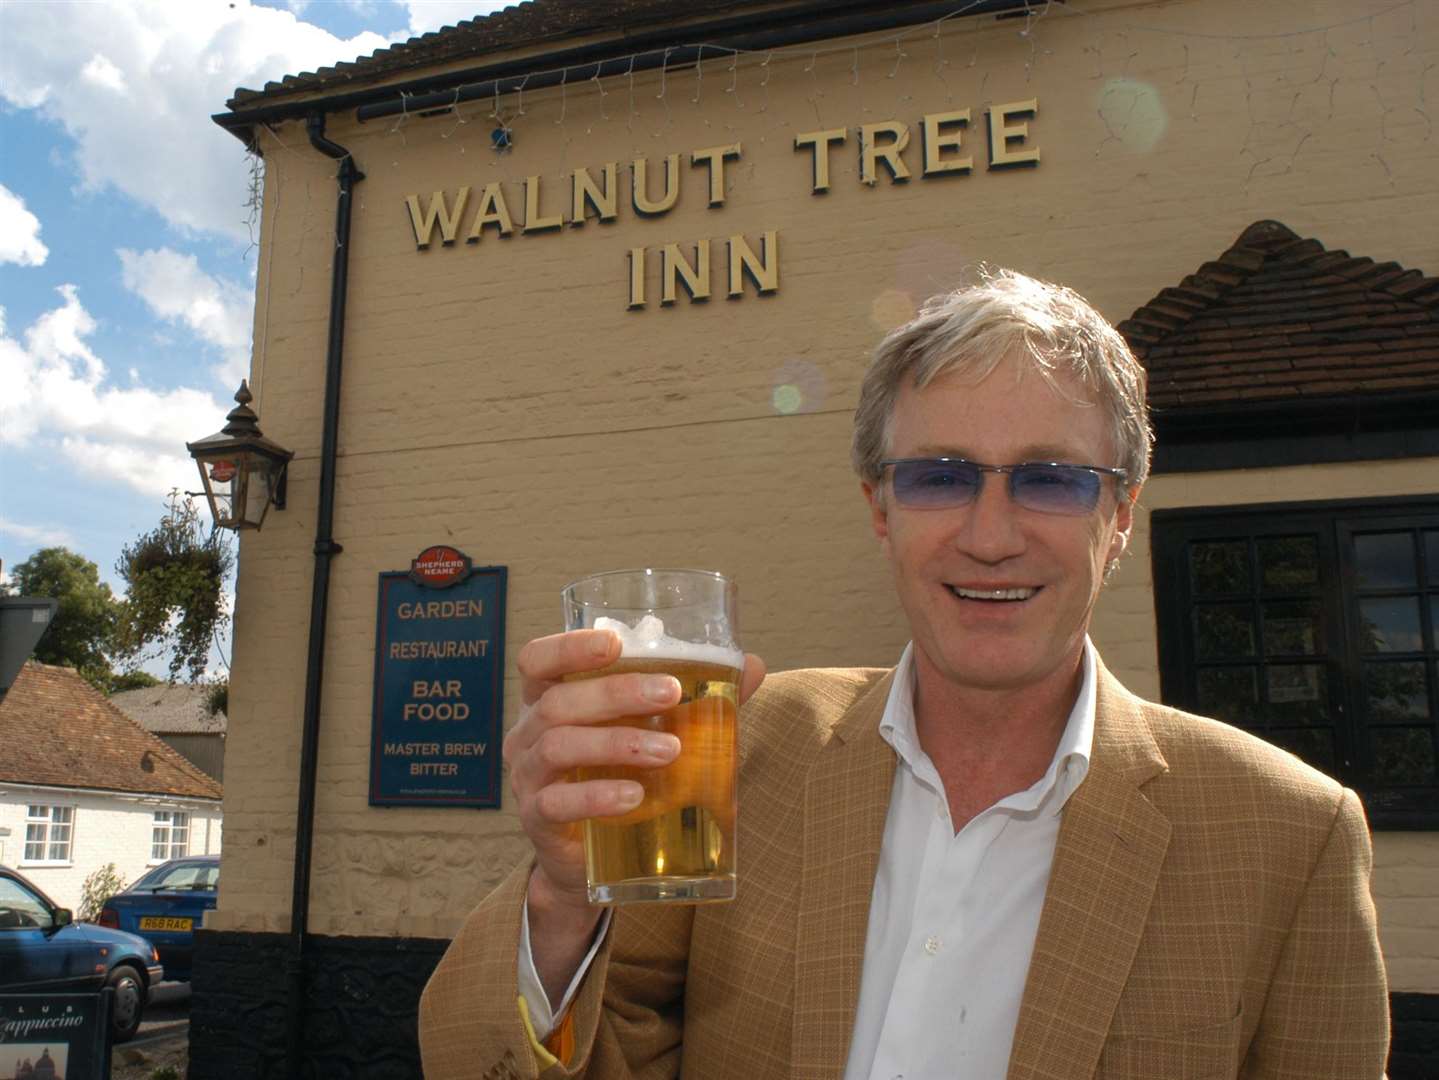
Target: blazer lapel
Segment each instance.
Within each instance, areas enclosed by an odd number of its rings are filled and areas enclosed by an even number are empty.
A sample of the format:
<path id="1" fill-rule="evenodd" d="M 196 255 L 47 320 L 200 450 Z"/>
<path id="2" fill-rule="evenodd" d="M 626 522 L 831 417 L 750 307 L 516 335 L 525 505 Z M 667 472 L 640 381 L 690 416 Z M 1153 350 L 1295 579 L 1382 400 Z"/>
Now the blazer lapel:
<path id="1" fill-rule="evenodd" d="M 1170 836 L 1170 822 L 1141 795 L 1140 786 L 1167 767 L 1143 717 L 1142 705 L 1099 665 L 1095 733 L 1089 773 L 1066 805 L 1011 1054 L 1007 1080 L 1073 1080 L 1092 1076 L 1143 931 Z"/>
<path id="2" fill-rule="evenodd" d="M 893 679 L 892 671 L 840 719 L 808 774 L 805 785 L 802 862 L 799 868 L 799 906 L 797 914 L 796 983 L 791 1075 L 797 1080 L 838 1080 L 843 1075 L 857 1005 L 870 902 L 895 771 L 895 755 L 878 731 Z"/>

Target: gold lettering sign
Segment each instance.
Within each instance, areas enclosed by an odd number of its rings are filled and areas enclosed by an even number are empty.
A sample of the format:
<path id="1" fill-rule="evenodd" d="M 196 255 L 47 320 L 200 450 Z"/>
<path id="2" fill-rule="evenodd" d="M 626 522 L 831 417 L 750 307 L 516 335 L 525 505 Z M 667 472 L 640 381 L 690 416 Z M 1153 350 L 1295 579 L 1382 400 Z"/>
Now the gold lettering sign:
<path id="1" fill-rule="evenodd" d="M 725 274 L 724 295 L 730 300 L 744 297 L 747 283 L 756 295 L 774 294 L 779 290 L 779 231 L 771 229 L 760 234 L 758 248 L 743 234 L 723 238 L 724 255 L 717 255 L 711 237 L 628 249 L 628 309 L 648 308 L 651 269 L 658 271 L 660 307 L 675 306 L 682 291 L 691 302 L 706 302 L 713 295 L 712 274 Z M 469 186 L 431 192 L 427 200 L 417 192 L 403 199 L 417 250 L 453 246 L 469 216 L 466 243 L 479 244 L 488 228 L 503 239 L 514 235 L 515 223 L 500 182 L 493 181 L 474 199 Z M 620 195 L 619 162 L 607 162 L 595 168 L 579 167 L 570 173 L 568 198 L 557 205 L 553 191 L 546 199 L 544 176 L 537 174 L 525 178 L 522 235 L 561 231 L 565 223 L 579 229 L 591 218 L 605 224 L 618 220 Z M 972 113 L 968 107 L 924 114 L 920 118 L 919 176 L 923 179 L 973 175 L 974 155 L 964 152 Z M 915 173 L 910 159 L 911 125 L 899 118 L 860 124 L 853 131 L 858 151 L 857 182 L 877 187 L 882 169 L 893 185 L 908 182 Z M 1029 130 L 1039 111 L 1037 98 L 992 105 L 985 112 L 989 170 L 1039 166 L 1042 155 Z M 662 217 L 678 205 L 683 183 L 682 154 L 675 151 L 652 163 L 646 156 L 630 162 L 630 207 L 640 217 Z M 792 149 L 810 154 L 812 194 L 823 195 L 831 189 L 833 151 L 850 141 L 851 128 L 839 127 L 798 133 Z M 721 209 L 729 194 L 727 164 L 743 157 L 741 142 L 693 149 L 688 155 L 690 168 L 706 170 L 706 208 Z"/>

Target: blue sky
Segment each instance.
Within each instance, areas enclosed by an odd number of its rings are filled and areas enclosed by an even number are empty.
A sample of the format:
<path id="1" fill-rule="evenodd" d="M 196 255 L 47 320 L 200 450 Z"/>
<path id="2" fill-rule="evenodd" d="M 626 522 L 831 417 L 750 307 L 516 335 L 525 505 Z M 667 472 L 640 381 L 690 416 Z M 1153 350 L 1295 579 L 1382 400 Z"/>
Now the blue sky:
<path id="1" fill-rule="evenodd" d="M 119 592 L 114 566 L 123 545 L 157 524 L 169 489 L 196 489 L 199 480 L 182 444 L 220 428 L 240 378 L 248 374 L 256 256 L 246 206 L 252 169 L 241 144 L 210 121 L 237 86 L 258 88 L 271 79 L 358 57 L 396 41 L 498 9 L 502 3 L 417 0 L 0 0 L 0 380 L 0 560 L 6 573 L 41 547 L 60 544 L 82 553 Z"/>

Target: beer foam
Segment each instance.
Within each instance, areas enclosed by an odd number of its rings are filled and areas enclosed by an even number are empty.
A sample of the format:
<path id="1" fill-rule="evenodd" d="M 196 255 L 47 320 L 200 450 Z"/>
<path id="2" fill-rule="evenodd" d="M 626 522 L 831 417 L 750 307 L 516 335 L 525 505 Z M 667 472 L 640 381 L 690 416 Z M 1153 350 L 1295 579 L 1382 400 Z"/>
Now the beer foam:
<path id="1" fill-rule="evenodd" d="M 728 646 L 683 641 L 666 635 L 663 619 L 648 613 L 632 627 L 623 621 L 602 616 L 594 620 L 593 629 L 614 631 L 622 641 L 622 657 L 637 657 L 709 663 L 742 669 L 744 658 L 741 650 Z"/>

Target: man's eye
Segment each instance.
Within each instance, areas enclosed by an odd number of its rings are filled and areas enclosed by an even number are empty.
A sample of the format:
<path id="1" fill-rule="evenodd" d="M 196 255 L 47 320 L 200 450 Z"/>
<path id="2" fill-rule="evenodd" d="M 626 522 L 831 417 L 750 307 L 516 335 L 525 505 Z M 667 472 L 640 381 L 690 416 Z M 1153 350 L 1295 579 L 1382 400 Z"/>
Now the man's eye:
<path id="1" fill-rule="evenodd" d="M 955 470 L 933 469 L 920 474 L 916 480 L 917 486 L 932 487 L 951 487 L 960 486 L 964 481 L 961 473 Z"/>

